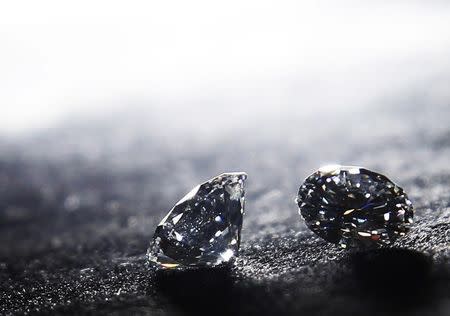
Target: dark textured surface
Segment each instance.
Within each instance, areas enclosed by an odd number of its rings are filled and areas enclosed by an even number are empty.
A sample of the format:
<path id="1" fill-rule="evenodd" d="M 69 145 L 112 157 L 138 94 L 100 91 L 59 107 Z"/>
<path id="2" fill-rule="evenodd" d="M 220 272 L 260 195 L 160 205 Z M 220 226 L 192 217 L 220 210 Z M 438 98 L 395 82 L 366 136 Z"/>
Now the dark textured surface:
<path id="1" fill-rule="evenodd" d="M 45 313 L 63 314 L 72 313 L 173 315 L 206 312 L 211 315 L 225 314 L 318 315 L 382 315 L 387 314 L 446 315 L 450 313 L 450 272 L 449 268 L 450 196 L 450 107 L 448 103 L 434 104 L 419 91 L 416 96 L 361 110 L 319 114 L 311 120 L 302 119 L 298 113 L 289 113 L 253 122 L 222 122 L 236 127 L 214 137 L 192 133 L 168 133 L 177 126 L 152 127 L 151 119 L 140 119 L 138 114 L 115 120 L 113 116 L 97 123 L 70 124 L 21 138 L 3 138 L 0 143 L 0 314 Z M 405 189 L 415 206 L 415 223 L 411 232 L 392 247 L 368 252 L 344 251 L 319 239 L 301 222 L 294 200 L 298 187 L 306 176 L 322 164 L 328 162 L 362 165 L 386 174 Z M 247 211 L 242 234 L 241 256 L 230 270 L 204 270 L 185 273 L 157 273 L 146 264 L 144 254 L 157 223 L 173 204 L 196 184 L 225 171 L 246 171 L 249 175 L 247 186 Z"/>

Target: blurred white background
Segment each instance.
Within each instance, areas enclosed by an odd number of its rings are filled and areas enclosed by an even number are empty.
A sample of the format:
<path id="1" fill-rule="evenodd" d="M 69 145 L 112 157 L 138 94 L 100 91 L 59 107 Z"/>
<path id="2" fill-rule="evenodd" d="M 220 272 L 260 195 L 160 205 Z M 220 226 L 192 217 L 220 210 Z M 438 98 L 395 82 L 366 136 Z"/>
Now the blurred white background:
<path id="1" fill-rule="evenodd" d="M 450 3 L 446 1 L 231 1 L 222 2 L 204 1 L 79 1 L 70 3 L 59 1 L 31 1 L 3 1 L 0 5 L 0 133 L 8 134 L 49 127 L 61 120 L 80 115 L 98 115 L 133 107 L 147 108 L 181 121 L 193 128 L 200 125 L 202 120 L 223 117 L 253 120 L 260 116 L 272 116 L 284 110 L 294 110 L 302 115 L 321 110 L 346 110 L 365 106 L 385 96 L 411 89 L 422 82 L 442 77 L 436 94 L 448 101 L 450 97 L 448 76 L 450 72 Z"/>

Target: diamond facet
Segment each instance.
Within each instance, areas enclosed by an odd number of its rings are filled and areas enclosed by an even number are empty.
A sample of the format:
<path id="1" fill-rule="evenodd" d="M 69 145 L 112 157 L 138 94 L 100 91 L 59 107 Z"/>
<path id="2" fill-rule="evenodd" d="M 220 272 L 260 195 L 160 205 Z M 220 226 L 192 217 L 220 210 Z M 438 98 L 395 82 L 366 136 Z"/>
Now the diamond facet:
<path id="1" fill-rule="evenodd" d="M 217 266 L 229 262 L 238 254 L 244 210 L 244 182 L 247 177 L 246 173 L 225 173 L 197 186 L 178 202 L 164 218 L 157 227 L 148 251 L 148 256 L 150 260 L 165 268 L 177 268 L 201 266 Z"/>
<path id="2" fill-rule="evenodd" d="M 329 242 L 340 244 L 344 248 L 351 246 L 367 246 L 377 244 L 388 244 L 394 241 L 397 237 L 402 236 L 408 231 L 413 221 L 413 209 L 412 204 L 403 190 L 383 175 L 363 168 L 351 166 L 325 166 L 307 178 L 300 188 L 296 202 L 299 207 L 300 213 L 305 220 L 308 227 L 315 233 Z"/>

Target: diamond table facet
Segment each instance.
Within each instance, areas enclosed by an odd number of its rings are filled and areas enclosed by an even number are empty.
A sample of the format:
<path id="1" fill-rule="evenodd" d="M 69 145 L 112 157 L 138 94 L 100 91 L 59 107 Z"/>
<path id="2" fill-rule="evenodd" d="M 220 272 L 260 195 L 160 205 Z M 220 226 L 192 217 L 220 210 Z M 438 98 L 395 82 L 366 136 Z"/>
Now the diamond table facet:
<path id="1" fill-rule="evenodd" d="M 350 166 L 325 166 L 307 178 L 300 188 L 296 202 L 307 225 L 312 231 L 329 242 L 336 243 L 345 248 L 349 246 L 365 246 L 385 244 L 389 244 L 399 237 L 404 235 L 410 228 L 413 221 L 413 207 L 405 192 L 385 176 L 363 168 Z"/>
<path id="2" fill-rule="evenodd" d="M 172 208 L 157 227 L 148 251 L 149 260 L 165 268 L 181 268 L 201 266 L 208 267 L 223 265 L 232 260 L 238 254 L 244 210 L 244 182 L 248 176 L 244 173 L 225 173 L 195 187 Z"/>

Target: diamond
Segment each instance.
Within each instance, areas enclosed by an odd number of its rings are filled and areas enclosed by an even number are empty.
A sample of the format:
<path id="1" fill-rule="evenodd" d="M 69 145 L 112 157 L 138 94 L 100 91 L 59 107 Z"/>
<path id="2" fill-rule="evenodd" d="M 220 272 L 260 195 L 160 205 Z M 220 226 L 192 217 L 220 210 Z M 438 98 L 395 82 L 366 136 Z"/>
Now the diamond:
<path id="1" fill-rule="evenodd" d="M 225 173 L 197 186 L 192 190 L 175 205 L 158 225 L 147 253 L 150 260 L 165 268 L 180 268 L 201 266 L 208 267 L 221 265 L 231 261 L 238 254 L 244 210 L 244 182 L 248 176 L 244 173 Z"/>
<path id="2" fill-rule="evenodd" d="M 402 236 L 409 230 L 413 220 L 413 209 L 412 204 L 403 190 L 383 175 L 360 167 L 335 165 L 321 168 L 316 172 L 307 178 L 300 188 L 296 202 L 299 207 L 300 213 L 305 220 L 308 227 L 319 236 L 330 242 L 338 244 L 345 248 L 352 246 L 364 246 L 388 244 L 392 243 L 397 237 Z"/>

